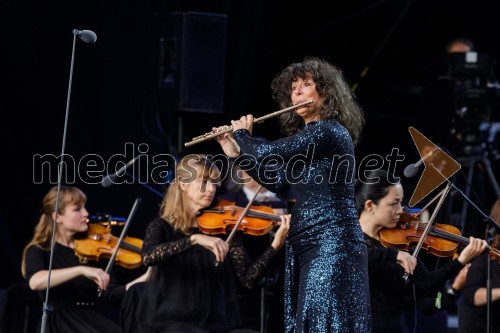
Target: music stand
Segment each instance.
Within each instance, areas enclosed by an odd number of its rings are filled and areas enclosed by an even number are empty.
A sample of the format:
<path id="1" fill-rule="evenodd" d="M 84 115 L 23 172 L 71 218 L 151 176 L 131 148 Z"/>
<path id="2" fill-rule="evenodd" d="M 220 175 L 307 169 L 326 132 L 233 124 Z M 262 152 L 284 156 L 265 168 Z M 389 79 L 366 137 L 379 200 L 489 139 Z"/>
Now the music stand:
<path id="1" fill-rule="evenodd" d="M 437 213 L 449 191 L 452 189 L 457 193 L 483 217 L 483 221 L 489 227 L 494 228 L 496 232 L 500 232 L 500 226 L 491 217 L 487 215 L 466 195 L 451 182 L 449 178 L 460 169 L 460 164 L 450 157 L 414 128 L 410 127 L 410 132 L 425 165 L 425 169 L 411 198 L 409 205 L 413 206 L 444 182 L 446 182 L 445 188 L 424 207 L 425 209 L 433 202 L 439 198 L 439 201 L 420 239 L 412 256 L 416 257 L 431 226 Z M 491 296 L 490 259 L 488 259 L 487 294 L 487 332 L 491 331 L 490 321 L 491 303 Z"/>

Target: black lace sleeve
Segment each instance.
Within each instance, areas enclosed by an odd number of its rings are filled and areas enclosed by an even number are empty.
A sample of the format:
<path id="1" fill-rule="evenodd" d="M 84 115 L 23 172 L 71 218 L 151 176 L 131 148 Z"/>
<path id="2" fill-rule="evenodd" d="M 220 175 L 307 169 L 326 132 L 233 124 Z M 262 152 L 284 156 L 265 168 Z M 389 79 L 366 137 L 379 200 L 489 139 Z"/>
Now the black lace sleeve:
<path id="1" fill-rule="evenodd" d="M 157 265 L 169 257 L 185 251 L 192 247 L 192 245 L 189 236 L 179 237 L 174 235 L 174 230 L 168 222 L 160 218 L 157 218 L 150 223 L 147 228 L 146 231 L 142 249 L 142 261 L 145 266 L 150 266 Z"/>
<path id="2" fill-rule="evenodd" d="M 250 263 L 250 259 L 242 243 L 241 237 L 236 236 L 233 240 L 229 255 L 239 280 L 244 287 L 251 289 L 257 282 L 263 274 L 277 251 L 270 245 L 263 254 L 256 260 L 252 263 Z"/>

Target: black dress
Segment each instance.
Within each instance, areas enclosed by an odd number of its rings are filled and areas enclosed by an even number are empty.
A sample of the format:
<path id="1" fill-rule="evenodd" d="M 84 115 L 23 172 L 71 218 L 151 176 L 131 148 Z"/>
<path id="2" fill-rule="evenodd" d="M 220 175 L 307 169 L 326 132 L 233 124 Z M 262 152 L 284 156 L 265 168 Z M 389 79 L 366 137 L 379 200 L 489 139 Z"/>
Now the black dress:
<path id="1" fill-rule="evenodd" d="M 153 267 L 150 278 L 144 287 L 137 311 L 137 326 L 139 332 L 211 332 L 215 333 L 227 332 L 241 325 L 236 288 L 237 279 L 249 289 L 256 283 L 270 262 L 276 251 L 270 245 L 259 259 L 251 264 L 238 234 L 232 241 L 228 256 L 224 262 L 216 266 L 213 253 L 199 245 L 192 245 L 188 236 L 174 230 L 168 222 L 161 218 L 157 218 L 148 225 L 142 249 L 143 264 Z"/>
<path id="2" fill-rule="evenodd" d="M 49 299 L 48 304 L 53 310 L 49 312 L 46 329 L 46 332 L 80 332 L 84 333 L 95 332 L 120 332 L 121 330 L 118 324 L 114 322 L 98 311 L 97 306 L 98 301 L 97 292 L 98 287 L 93 281 L 83 276 L 79 276 L 67 282 L 52 288 L 49 291 Z M 42 249 L 36 246 L 31 246 L 28 250 L 26 256 L 26 280 L 29 281 L 34 274 L 41 270 L 47 270 L 49 266 L 50 252 Z M 74 249 L 56 243 L 54 248 L 53 265 L 53 269 L 59 269 L 82 265 L 75 253 Z M 125 286 L 114 286 L 110 283 L 107 290 L 102 296 L 112 302 L 116 302 L 122 298 L 125 292 Z M 99 262 L 91 261 L 86 265 L 96 267 L 100 267 Z M 41 298 L 45 299 L 45 290 L 39 292 Z"/>

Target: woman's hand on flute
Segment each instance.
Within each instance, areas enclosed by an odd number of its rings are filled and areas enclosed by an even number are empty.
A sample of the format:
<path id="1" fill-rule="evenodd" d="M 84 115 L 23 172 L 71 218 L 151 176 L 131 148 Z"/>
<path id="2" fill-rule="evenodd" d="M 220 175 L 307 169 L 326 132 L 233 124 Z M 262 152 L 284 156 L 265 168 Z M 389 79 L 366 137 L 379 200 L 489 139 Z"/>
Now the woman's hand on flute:
<path id="1" fill-rule="evenodd" d="M 238 120 L 232 120 L 231 123 L 233 128 L 233 132 L 240 129 L 245 129 L 249 131 L 251 135 L 252 133 L 254 119 L 253 115 L 246 115 L 248 116 L 243 116 Z"/>
<path id="2" fill-rule="evenodd" d="M 230 133 L 224 133 L 219 136 L 215 137 L 215 139 L 221 146 L 225 154 L 229 157 L 234 158 L 239 156 L 241 151 L 239 146 L 233 138 L 232 133 L 233 132 L 228 132 Z M 227 130 L 230 126 L 221 126 L 219 127 L 213 127 L 212 130 L 215 133 L 221 131 Z"/>
<path id="3" fill-rule="evenodd" d="M 239 146 L 233 138 L 232 133 L 225 133 L 215 137 L 216 141 L 220 144 L 224 152 L 227 156 L 232 158 L 236 157 L 240 155 L 241 150 Z M 240 129 L 245 129 L 252 133 L 254 119 L 252 115 L 245 116 L 241 116 L 240 120 L 235 120 L 231 121 L 233 130 L 233 132 Z M 230 127 L 226 126 L 221 126 L 212 128 L 213 132 L 225 131 Z"/>

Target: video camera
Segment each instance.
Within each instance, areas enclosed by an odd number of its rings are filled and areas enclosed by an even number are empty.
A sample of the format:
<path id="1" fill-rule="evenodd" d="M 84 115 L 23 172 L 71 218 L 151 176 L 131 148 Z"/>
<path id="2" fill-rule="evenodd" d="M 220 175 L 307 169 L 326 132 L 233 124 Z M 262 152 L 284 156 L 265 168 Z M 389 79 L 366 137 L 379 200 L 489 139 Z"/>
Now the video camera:
<path id="1" fill-rule="evenodd" d="M 450 54 L 448 69 L 448 75 L 454 83 L 455 114 L 452 120 L 452 128 L 451 133 L 455 146 L 455 151 L 463 155 L 482 154 L 487 150 L 498 158 L 498 142 L 499 138 L 498 127 L 500 120 L 500 85 L 496 79 L 494 71 L 495 61 L 489 54 L 476 52 Z"/>

